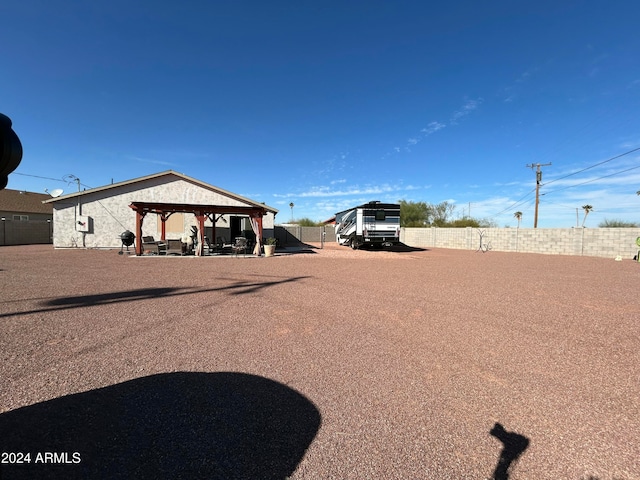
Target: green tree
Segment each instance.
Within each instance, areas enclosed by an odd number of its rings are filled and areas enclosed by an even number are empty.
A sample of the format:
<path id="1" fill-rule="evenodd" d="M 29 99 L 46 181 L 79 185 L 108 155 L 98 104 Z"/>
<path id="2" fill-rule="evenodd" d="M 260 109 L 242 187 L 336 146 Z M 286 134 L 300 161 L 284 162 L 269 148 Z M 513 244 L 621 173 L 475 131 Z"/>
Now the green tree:
<path id="1" fill-rule="evenodd" d="M 316 222 L 306 217 L 305 217 L 298 220 L 293 220 L 291 223 L 297 224 L 304 227 L 308 227 L 319 226 L 323 224 L 320 222 Z"/>
<path id="2" fill-rule="evenodd" d="M 613 219 L 614 220 L 609 220 L 605 218 L 598 226 L 601 228 L 637 228 L 640 226 L 638 223 L 619 220 Z"/>
<path id="3" fill-rule="evenodd" d="M 498 228 L 498 224 L 496 221 L 489 219 L 484 218 L 478 220 L 480 228 Z"/>
<path id="4" fill-rule="evenodd" d="M 430 212 L 429 205 L 424 202 L 415 202 L 403 200 L 399 200 L 400 208 L 400 223 L 402 227 L 423 227 L 429 225 Z"/>
<path id="5" fill-rule="evenodd" d="M 431 224 L 435 226 L 443 227 L 449 222 L 449 218 L 452 216 L 455 209 L 455 205 L 446 201 L 445 201 L 435 205 L 430 205 L 430 212 L 432 219 Z"/>
<path id="6" fill-rule="evenodd" d="M 448 222 L 441 226 L 449 228 L 463 228 L 467 227 L 478 228 L 480 227 L 480 222 L 472 217 L 463 217 L 465 218 L 458 219 Z"/>

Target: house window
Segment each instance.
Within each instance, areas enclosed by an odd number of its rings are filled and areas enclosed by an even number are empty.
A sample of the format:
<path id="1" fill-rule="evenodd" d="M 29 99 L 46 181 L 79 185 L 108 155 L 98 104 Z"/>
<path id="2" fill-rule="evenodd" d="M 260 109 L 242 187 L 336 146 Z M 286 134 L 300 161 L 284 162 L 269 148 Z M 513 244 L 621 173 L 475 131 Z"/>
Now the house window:
<path id="1" fill-rule="evenodd" d="M 27 221 L 29 220 L 29 216 L 27 215 L 13 215 L 13 220 L 16 221 Z"/>

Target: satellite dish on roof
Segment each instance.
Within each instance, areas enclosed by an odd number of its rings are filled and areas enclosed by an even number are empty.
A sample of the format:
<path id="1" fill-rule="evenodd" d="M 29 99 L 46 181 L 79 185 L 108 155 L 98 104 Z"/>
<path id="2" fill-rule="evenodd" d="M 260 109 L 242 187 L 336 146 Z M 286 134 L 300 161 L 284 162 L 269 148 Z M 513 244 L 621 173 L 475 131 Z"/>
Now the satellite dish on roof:
<path id="1" fill-rule="evenodd" d="M 49 191 L 45 189 L 45 193 L 46 191 L 50 196 L 54 198 L 58 197 L 63 193 L 63 189 L 58 189 L 60 188 L 56 189 L 55 189 L 49 192 Z"/>

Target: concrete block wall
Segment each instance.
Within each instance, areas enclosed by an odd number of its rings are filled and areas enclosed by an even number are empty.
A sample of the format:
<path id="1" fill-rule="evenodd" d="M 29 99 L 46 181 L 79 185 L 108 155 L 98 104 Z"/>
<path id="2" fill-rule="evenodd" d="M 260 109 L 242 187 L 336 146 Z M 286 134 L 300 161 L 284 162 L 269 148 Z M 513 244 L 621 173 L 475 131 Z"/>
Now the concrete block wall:
<path id="1" fill-rule="evenodd" d="M 595 229 L 575 228 L 553 229 L 511 228 L 489 228 L 485 229 L 465 228 L 401 228 L 401 241 L 409 246 L 429 248 L 444 248 L 478 250 L 480 243 L 480 231 L 484 232 L 483 243 L 490 243 L 492 250 L 499 251 L 567 255 L 578 255 L 614 258 L 619 255 L 625 258 L 634 258 L 639 248 L 636 244 L 636 238 L 640 237 L 640 228 L 599 228 Z"/>

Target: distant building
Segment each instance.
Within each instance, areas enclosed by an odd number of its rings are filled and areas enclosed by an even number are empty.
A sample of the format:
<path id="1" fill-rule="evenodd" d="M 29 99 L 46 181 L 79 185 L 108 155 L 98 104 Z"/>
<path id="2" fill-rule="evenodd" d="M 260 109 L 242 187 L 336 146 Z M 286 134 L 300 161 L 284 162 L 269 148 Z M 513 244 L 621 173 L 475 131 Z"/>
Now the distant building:
<path id="1" fill-rule="evenodd" d="M 18 245 L 51 243 L 53 209 L 51 205 L 43 204 L 43 201 L 51 199 L 50 195 L 11 189 L 2 189 L 0 193 L 0 245 Z"/>
<path id="2" fill-rule="evenodd" d="M 43 201 L 51 199 L 50 195 L 18 190 L 5 189 L 0 191 L 0 217 L 4 217 L 6 221 L 23 221 L 38 220 L 43 221 L 52 220 L 53 216 L 53 207 L 49 204 L 43 204 Z"/>

